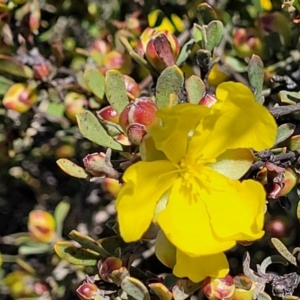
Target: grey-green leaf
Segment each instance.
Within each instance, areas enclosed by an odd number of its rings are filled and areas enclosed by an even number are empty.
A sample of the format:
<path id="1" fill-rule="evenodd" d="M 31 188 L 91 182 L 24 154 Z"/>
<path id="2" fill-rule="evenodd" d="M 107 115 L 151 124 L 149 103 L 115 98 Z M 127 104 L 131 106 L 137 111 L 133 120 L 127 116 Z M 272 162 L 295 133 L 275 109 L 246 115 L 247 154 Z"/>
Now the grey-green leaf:
<path id="1" fill-rule="evenodd" d="M 288 261 L 292 264 L 296 266 L 297 266 L 296 258 L 292 254 L 280 240 L 276 238 L 271 238 L 271 241 L 274 246 L 279 253 Z"/>
<path id="2" fill-rule="evenodd" d="M 178 95 L 182 88 L 184 81 L 183 73 L 182 72 L 178 67 L 174 65 L 174 66 L 167 67 L 161 74 L 158 79 L 156 89 L 156 99 L 158 108 L 168 107 L 170 104 L 170 95 L 173 94 Z M 175 105 L 178 103 L 172 103 Z"/>
<path id="3" fill-rule="evenodd" d="M 206 45 L 206 49 L 210 51 L 212 51 L 214 47 L 218 45 L 222 37 L 224 31 L 224 27 L 221 21 L 216 20 L 211 22 L 207 25 L 206 32 L 207 40 Z"/>
<path id="4" fill-rule="evenodd" d="M 121 287 L 127 294 L 136 300 L 150 300 L 150 296 L 148 291 L 144 284 L 142 282 L 135 278 L 131 277 L 128 276 L 122 280 Z"/>
<path id="5" fill-rule="evenodd" d="M 80 131 L 83 136 L 95 143 L 103 146 L 117 150 L 122 150 L 122 146 L 118 143 L 110 136 L 108 134 L 106 131 L 99 122 L 95 115 L 92 112 L 88 111 L 84 111 L 76 116 L 79 128 Z"/>
<path id="6" fill-rule="evenodd" d="M 206 90 L 204 82 L 198 76 L 192 75 L 186 80 L 185 85 L 187 93 L 188 100 L 189 102 L 197 105 L 204 95 Z"/>
<path id="7" fill-rule="evenodd" d="M 263 71 L 264 66 L 262 61 L 260 57 L 256 55 L 252 55 L 248 67 L 248 76 L 250 84 L 254 91 L 255 98 L 258 103 L 263 104 L 264 100 L 262 94 L 264 78 L 264 69 Z"/>
<path id="8" fill-rule="evenodd" d="M 129 102 L 128 103 L 128 98 L 124 80 L 122 73 L 119 72 L 115 70 L 110 70 L 106 72 L 105 85 L 105 90 L 106 96 L 108 101 L 111 105 L 116 111 L 117 113 L 121 113 L 122 111 Z"/>
<path id="9" fill-rule="evenodd" d="M 290 123 L 286 123 L 279 126 L 277 130 L 277 135 L 275 145 L 276 145 L 288 139 L 293 134 L 296 127 L 294 124 Z"/>
<path id="10" fill-rule="evenodd" d="M 95 69 L 86 69 L 83 76 L 86 85 L 92 93 L 98 97 L 98 98 L 103 99 L 105 91 L 105 79 L 101 72 Z"/>

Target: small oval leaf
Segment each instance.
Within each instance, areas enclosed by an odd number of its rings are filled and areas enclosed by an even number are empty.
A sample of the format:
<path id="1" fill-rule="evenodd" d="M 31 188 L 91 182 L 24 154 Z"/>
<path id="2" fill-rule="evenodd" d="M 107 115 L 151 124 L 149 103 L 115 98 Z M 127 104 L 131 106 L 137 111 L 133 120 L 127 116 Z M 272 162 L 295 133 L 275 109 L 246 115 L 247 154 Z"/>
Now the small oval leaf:
<path id="1" fill-rule="evenodd" d="M 105 91 L 107 99 L 111 106 L 115 109 L 117 113 L 121 113 L 127 104 L 129 103 L 126 89 L 124 79 L 122 73 L 119 72 L 115 70 L 110 70 L 106 72 L 105 85 Z"/>
<path id="2" fill-rule="evenodd" d="M 56 225 L 56 232 L 58 236 L 60 236 L 62 235 L 63 225 L 65 219 L 70 209 L 70 203 L 66 201 L 61 201 L 56 207 L 54 213 L 54 217 Z"/>
<path id="3" fill-rule="evenodd" d="M 60 159 L 56 161 L 57 165 L 66 173 L 71 176 L 78 178 L 84 179 L 88 178 L 89 175 L 88 174 L 83 168 L 77 165 L 71 161 L 67 159 Z"/>
<path id="4" fill-rule="evenodd" d="M 287 123 L 279 126 L 277 130 L 277 135 L 275 145 L 276 145 L 286 140 L 293 134 L 296 127 L 297 126 L 291 123 Z"/>
<path id="5" fill-rule="evenodd" d="M 291 252 L 289 252 L 285 245 L 278 239 L 276 238 L 271 238 L 271 241 L 274 246 L 279 253 L 288 261 L 292 264 L 296 266 L 297 266 L 296 258 L 293 256 Z"/>
<path id="6" fill-rule="evenodd" d="M 172 298 L 172 294 L 168 289 L 166 286 L 161 283 L 152 283 L 148 285 L 151 289 L 158 297 L 161 300 L 171 300 Z"/>
<path id="7" fill-rule="evenodd" d="M 86 111 L 78 114 L 76 115 L 79 128 L 80 131 L 83 136 L 95 143 L 103 146 L 117 150 L 122 150 L 122 146 L 118 143 L 110 136 L 108 134 L 106 131 L 99 122 L 95 115 L 91 112 L 90 111 Z"/>
<path id="8" fill-rule="evenodd" d="M 206 90 L 204 82 L 198 76 L 192 75 L 186 80 L 185 85 L 187 93 L 188 100 L 189 102 L 197 105 L 204 95 Z"/>
<path id="9" fill-rule="evenodd" d="M 181 90 L 184 82 L 184 78 L 182 72 L 176 65 L 168 67 L 167 68 L 163 70 L 157 81 L 156 90 L 156 99 L 158 108 L 168 107 L 170 104 L 170 95 L 173 94 L 177 95 Z M 174 106 L 177 103 L 173 103 Z"/>
<path id="10" fill-rule="evenodd" d="M 264 78 L 264 66 L 262 61 L 260 57 L 256 55 L 252 55 L 252 56 L 249 62 L 248 69 L 248 76 L 250 84 L 254 91 L 255 98 L 258 103 L 263 104 L 264 100 L 262 94 Z"/>
<path id="11" fill-rule="evenodd" d="M 57 255 L 61 258 L 66 260 L 72 264 L 86 266 L 94 266 L 98 263 L 97 262 L 101 257 L 96 253 L 90 250 L 85 249 L 83 248 L 79 248 L 73 245 L 72 242 L 65 241 L 61 241 L 56 243 L 55 242 L 54 249 Z"/>
<path id="12" fill-rule="evenodd" d="M 101 72 L 95 69 L 87 69 L 89 70 L 85 70 L 84 75 L 83 75 L 85 83 L 91 92 L 98 97 L 98 98 L 103 99 L 105 91 L 105 79 Z"/>
<path id="13" fill-rule="evenodd" d="M 206 48 L 207 50 L 212 51 L 214 47 L 218 45 L 223 35 L 224 29 L 224 27 L 221 21 L 215 20 L 216 21 L 212 21 L 207 25 L 206 32 L 207 39 Z"/>
<path id="14" fill-rule="evenodd" d="M 128 295 L 137 300 L 150 300 L 150 296 L 148 291 L 145 285 L 140 281 L 135 278 L 131 277 L 128 276 L 122 280 L 121 287 Z"/>

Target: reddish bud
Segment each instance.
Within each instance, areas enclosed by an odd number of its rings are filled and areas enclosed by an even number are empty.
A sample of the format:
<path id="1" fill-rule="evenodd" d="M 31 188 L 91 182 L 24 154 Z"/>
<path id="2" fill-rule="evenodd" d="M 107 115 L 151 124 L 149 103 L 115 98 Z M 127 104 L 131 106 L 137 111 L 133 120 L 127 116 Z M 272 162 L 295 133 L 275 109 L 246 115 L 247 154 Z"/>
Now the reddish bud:
<path id="1" fill-rule="evenodd" d="M 93 176 L 100 177 L 104 177 L 105 175 L 104 171 L 107 167 L 107 159 L 105 154 L 101 152 L 102 153 L 97 153 L 89 154 L 85 157 L 83 159 L 83 163 L 87 171 L 91 173 Z M 108 166 L 111 167 L 111 165 Z"/>
<path id="2" fill-rule="evenodd" d="M 102 55 L 106 55 L 111 49 L 111 47 L 108 42 L 105 41 L 101 39 L 96 39 L 93 44 L 92 46 L 92 50 L 99 52 Z"/>
<path id="3" fill-rule="evenodd" d="M 129 275 L 128 271 L 124 266 L 123 268 L 123 263 L 121 259 L 114 257 L 109 257 L 99 261 L 98 265 L 99 275 L 101 279 L 107 282 L 113 282 L 118 285 L 120 284 L 123 278 Z"/>
<path id="4" fill-rule="evenodd" d="M 107 106 L 105 107 L 99 111 L 96 112 L 96 113 L 100 120 L 112 122 L 118 124 L 119 122 L 119 115 L 112 106 Z"/>
<path id="5" fill-rule="evenodd" d="M 95 300 L 100 291 L 97 286 L 93 283 L 89 282 L 86 282 L 79 286 L 76 291 L 77 296 L 82 300 Z"/>
<path id="6" fill-rule="evenodd" d="M 127 54 L 121 53 L 115 50 L 109 52 L 105 55 L 103 59 L 102 66 L 100 69 L 102 73 L 105 73 L 106 71 L 111 69 L 115 69 L 123 73 L 129 74 L 131 72 L 132 66 L 131 58 Z"/>
<path id="7" fill-rule="evenodd" d="M 213 95 L 206 93 L 205 94 L 202 98 L 199 103 L 199 105 L 202 105 L 208 107 L 212 107 L 217 101 L 216 97 Z"/>
<path id="8" fill-rule="evenodd" d="M 65 111 L 68 118 L 74 122 L 76 122 L 76 115 L 80 113 L 85 111 L 84 107 L 86 106 L 88 102 L 85 96 L 85 95 L 74 92 L 69 92 L 65 97 L 64 101 L 65 105 Z"/>
<path id="9" fill-rule="evenodd" d="M 222 300 L 228 299 L 232 299 L 235 289 L 235 285 L 233 281 L 233 278 L 229 275 L 227 275 L 223 278 L 214 278 L 208 277 L 203 281 L 202 286 L 202 290 L 205 295 L 208 299 L 218 300 L 224 299 Z"/>
<path id="10" fill-rule="evenodd" d="M 108 191 L 112 196 L 116 197 L 122 186 L 119 181 L 119 180 L 111 178 L 105 178 L 101 181 L 101 185 L 103 189 L 103 190 Z"/>
<path id="11" fill-rule="evenodd" d="M 46 79 L 50 72 L 50 67 L 45 63 L 41 64 L 39 64 L 34 66 L 33 68 L 34 72 L 34 78 L 40 80 L 44 80 Z"/>
<path id="12" fill-rule="evenodd" d="M 262 43 L 258 33 L 254 28 L 239 28 L 235 30 L 233 37 L 233 45 L 238 55 L 243 58 L 247 57 L 251 57 L 253 54 L 260 55 L 261 55 L 262 51 Z"/>
<path id="13" fill-rule="evenodd" d="M 131 99 L 133 99 L 137 98 L 140 94 L 140 88 L 139 86 L 133 78 L 127 75 L 123 75 L 124 80 L 127 93 L 128 93 L 128 97 Z"/>
<path id="14" fill-rule="evenodd" d="M 166 30 L 161 31 L 150 28 L 146 28 L 140 38 L 139 52 L 144 55 L 148 61 L 153 67 L 159 71 L 161 71 L 168 66 L 174 65 L 179 54 L 180 50 L 180 45 L 178 39 L 170 32 Z"/>
<path id="15" fill-rule="evenodd" d="M 139 144 L 144 136 L 147 132 L 147 129 L 151 127 L 152 125 L 156 123 L 156 115 L 157 107 L 155 103 L 151 98 L 147 97 L 143 97 L 135 99 L 135 101 L 128 104 L 121 113 L 120 116 L 119 121 L 122 128 L 127 135 L 130 141 L 135 144 Z"/>
<path id="16" fill-rule="evenodd" d="M 37 90 L 33 89 L 26 84 L 18 83 L 11 86 L 6 93 L 2 101 L 2 104 L 8 109 L 14 110 L 20 113 L 23 113 L 28 111 L 37 101 Z"/>
<path id="17" fill-rule="evenodd" d="M 28 230 L 31 237 L 35 240 L 42 243 L 49 243 L 54 241 L 55 235 L 55 221 L 53 216 L 47 212 L 46 211 L 38 210 L 34 210 L 30 212 L 28 220 Z"/>

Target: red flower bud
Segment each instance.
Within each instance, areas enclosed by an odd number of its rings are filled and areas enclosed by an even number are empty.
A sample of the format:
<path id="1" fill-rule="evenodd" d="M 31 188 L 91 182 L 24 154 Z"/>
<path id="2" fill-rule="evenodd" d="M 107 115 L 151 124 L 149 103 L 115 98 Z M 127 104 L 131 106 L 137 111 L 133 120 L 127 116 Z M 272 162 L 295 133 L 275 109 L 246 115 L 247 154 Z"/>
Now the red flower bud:
<path id="1" fill-rule="evenodd" d="M 217 100 L 215 96 L 207 93 L 205 93 L 205 94 L 202 98 L 199 103 L 199 105 L 204 105 L 202 106 L 210 107 L 214 105 L 217 101 Z"/>
<path id="2" fill-rule="evenodd" d="M 142 51 L 143 51 L 148 61 L 153 67 L 159 71 L 161 71 L 168 66 L 174 65 L 179 54 L 180 50 L 180 45 L 178 39 L 170 32 L 166 30 L 161 31 L 150 28 L 146 28 L 140 38 Z M 141 54 L 141 48 L 140 51 Z"/>
<path id="3" fill-rule="evenodd" d="M 107 159 L 105 154 L 101 152 L 102 153 L 97 153 L 89 154 L 85 157 L 83 159 L 83 163 L 87 171 L 91 173 L 93 175 L 97 177 L 103 177 L 105 176 L 105 172 L 104 171 L 107 167 L 111 167 L 111 164 L 107 165 Z"/>
<path id="4" fill-rule="evenodd" d="M 33 65 L 34 74 L 34 78 L 40 80 L 45 80 L 49 74 L 50 72 L 50 68 L 48 64 L 44 63 L 40 64 L 38 64 L 34 66 Z"/>
<path id="5" fill-rule="evenodd" d="M 16 83 L 9 88 L 4 97 L 2 101 L 2 104 L 8 109 L 10 109 L 18 112 L 21 113 L 27 112 L 37 101 L 37 90 L 33 89 L 27 85 L 22 83 Z"/>
<path id="6" fill-rule="evenodd" d="M 76 291 L 77 296 L 82 300 L 95 300 L 100 291 L 97 286 L 93 283 L 89 282 L 86 282 L 79 286 Z"/>
<path id="7" fill-rule="evenodd" d="M 122 128 L 127 135 L 130 141 L 135 144 L 139 144 L 146 133 L 148 128 L 153 125 L 156 121 L 156 115 L 157 107 L 155 103 L 151 98 L 147 97 L 143 97 L 135 99 L 135 101 L 128 104 L 121 113 L 120 116 L 119 121 Z"/>
<path id="8" fill-rule="evenodd" d="M 139 86 L 133 78 L 127 75 L 123 75 L 124 80 L 126 89 L 128 94 L 128 96 L 130 99 L 134 99 L 139 96 L 141 91 Z"/>
<path id="9" fill-rule="evenodd" d="M 124 266 L 123 268 L 123 263 L 121 259 L 114 257 L 109 257 L 99 261 L 98 266 L 99 271 L 99 275 L 101 279 L 107 282 L 113 282 L 118 285 L 120 284 L 123 278 L 129 275 L 128 271 Z"/>
<path id="10" fill-rule="evenodd" d="M 232 299 L 235 289 L 235 285 L 233 281 L 233 278 L 229 275 L 227 275 L 223 278 L 214 278 L 208 277 L 203 281 L 202 286 L 202 290 L 205 295 L 208 299 L 219 300 Z"/>
<path id="11" fill-rule="evenodd" d="M 118 124 L 119 122 L 119 115 L 112 106 L 107 106 L 101 109 L 101 110 L 96 112 L 97 116 L 102 120 L 112 122 Z"/>

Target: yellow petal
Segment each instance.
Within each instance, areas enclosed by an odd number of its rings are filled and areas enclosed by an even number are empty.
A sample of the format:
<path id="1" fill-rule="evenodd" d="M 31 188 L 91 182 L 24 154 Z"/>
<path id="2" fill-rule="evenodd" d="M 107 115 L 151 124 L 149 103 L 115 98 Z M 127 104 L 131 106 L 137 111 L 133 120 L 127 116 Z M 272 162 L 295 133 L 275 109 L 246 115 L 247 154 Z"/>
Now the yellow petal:
<path id="1" fill-rule="evenodd" d="M 207 209 L 210 219 L 211 226 L 215 235 L 221 239 L 238 241 L 249 240 L 255 240 L 260 238 L 264 235 L 263 226 L 265 203 L 266 194 L 262 185 L 254 180 L 246 180 L 242 182 L 229 179 L 222 175 L 214 171 L 209 172 L 211 173 L 207 173 L 207 182 L 203 183 L 206 188 L 202 190 L 202 194 L 201 195 Z"/>
<path id="2" fill-rule="evenodd" d="M 154 125 L 150 130 L 157 149 L 163 151 L 170 161 L 177 163 L 180 159 L 184 157 L 187 149 L 188 139 L 188 134 L 197 126 L 199 122 L 205 115 L 209 114 L 209 108 L 202 106 L 190 104 L 182 104 L 167 108 L 162 109 L 157 112 L 157 116 L 161 120 L 160 124 Z"/>
<path id="3" fill-rule="evenodd" d="M 118 194 L 116 205 L 121 237 L 127 242 L 135 241 L 141 238 L 143 234 L 148 228 L 152 220 L 156 204 L 161 197 L 171 186 L 178 175 L 173 172 L 175 168 L 169 161 L 165 161 L 148 162 L 139 162 L 129 167 L 124 174 L 123 179 L 125 183 Z"/>
<path id="4" fill-rule="evenodd" d="M 227 150 L 223 153 L 217 157 L 216 162 L 208 165 L 214 170 L 223 175 L 233 180 L 237 180 L 241 178 L 248 171 L 251 166 L 254 159 L 253 152 L 249 149 L 243 149 L 239 148 L 237 149 L 233 149 Z"/>
<path id="5" fill-rule="evenodd" d="M 226 82 L 219 85 L 216 92 L 216 96 L 219 101 L 211 108 L 212 114 L 204 118 L 195 131 L 189 147 L 189 152 L 201 153 L 202 157 L 215 158 L 228 149 L 243 148 L 252 148 L 257 151 L 260 151 L 269 148 L 274 145 L 276 137 L 277 127 L 276 123 L 273 117 L 266 108 L 256 102 L 254 96 L 249 88 L 240 83 Z"/>
<path id="6" fill-rule="evenodd" d="M 195 257 L 190 257 L 184 253 L 179 250 L 177 250 L 176 264 L 173 271 L 174 275 L 178 277 L 188 277 L 191 281 L 195 282 L 199 282 L 204 279 L 208 276 L 213 277 L 217 277 L 219 278 L 224 277 L 228 274 L 229 270 L 228 262 L 227 261 L 226 256 L 222 253 L 211 255 Z"/>
<path id="7" fill-rule="evenodd" d="M 158 223 L 169 241 L 177 248 L 191 256 L 209 255 L 225 251 L 233 247 L 235 244 L 235 240 L 223 240 L 216 237 L 212 230 L 210 222 L 210 218 L 204 203 L 201 199 L 192 199 L 189 189 L 183 186 L 182 178 L 178 178 L 172 187 L 168 203 L 166 209 L 161 212 L 158 217 Z"/>

